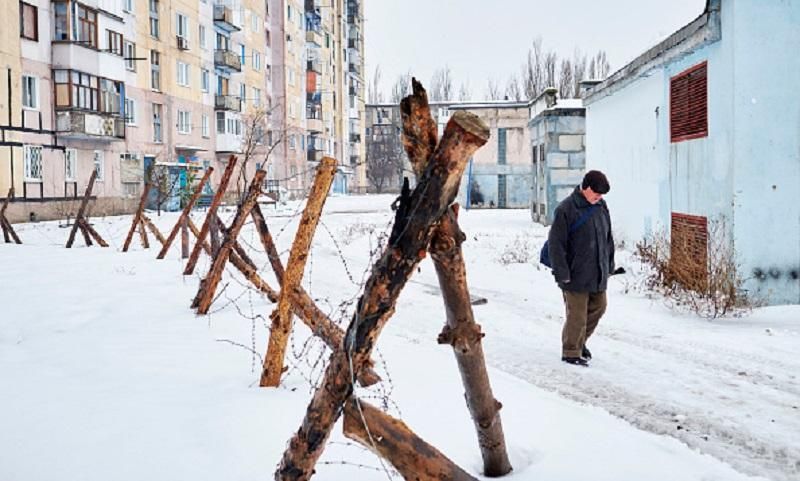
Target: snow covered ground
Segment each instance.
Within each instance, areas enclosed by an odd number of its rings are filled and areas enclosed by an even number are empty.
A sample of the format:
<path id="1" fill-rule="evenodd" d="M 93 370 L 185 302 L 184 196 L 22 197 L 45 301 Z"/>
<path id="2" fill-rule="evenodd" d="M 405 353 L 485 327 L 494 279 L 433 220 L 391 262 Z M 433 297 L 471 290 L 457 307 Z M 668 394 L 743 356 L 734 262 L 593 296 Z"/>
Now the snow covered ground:
<path id="1" fill-rule="evenodd" d="M 63 248 L 69 231 L 53 223 L 18 225 L 25 246 L 1 244 L 0 325 L 0 480 L 269 480 L 290 435 L 299 427 L 313 384 L 319 381 L 327 353 L 299 322 L 286 359 L 291 368 L 280 390 L 260 389 L 256 383 L 268 333 L 265 320 L 274 306 L 246 286 L 239 273 L 227 272 L 210 316 L 196 317 L 188 306 L 210 261 L 203 257 L 194 276 L 183 277 L 178 244 L 162 262 L 135 241 L 130 253 L 119 252 L 131 217 L 92 219 L 111 248 L 90 247 Z M 608 311 L 589 345 L 595 356 L 589 369 L 560 363 L 561 296 L 548 271 L 539 269 L 535 262 L 506 264 L 510 254 L 536 254 L 547 230 L 530 222 L 526 211 L 462 211 L 460 221 L 468 239 L 464 246 L 471 293 L 489 301 L 473 309 L 486 334 L 484 344 L 495 395 L 503 404 L 502 417 L 514 469 L 512 480 L 795 480 L 800 478 L 800 306 L 762 308 L 743 318 L 711 321 L 673 312 L 634 289 L 636 274 L 612 278 Z M 445 319 L 433 268 L 427 258 L 401 296 L 397 312 L 382 335 L 376 355 L 384 383 L 359 395 L 401 417 L 416 432 L 477 477 L 482 464 L 452 352 L 435 341 Z M 329 198 L 307 267 L 304 285 L 332 317 L 346 326 L 380 239 L 391 224 L 390 196 Z M 375 456 L 346 440 L 337 427 L 313 479 L 381 480 L 389 476 Z M 301 204 L 264 208 L 285 260 L 296 227 Z M 240 236 L 272 286 L 276 284 L 250 224 Z M 166 232 L 178 216 L 169 214 L 153 220 Z M 635 267 L 623 252 L 620 264 Z"/>

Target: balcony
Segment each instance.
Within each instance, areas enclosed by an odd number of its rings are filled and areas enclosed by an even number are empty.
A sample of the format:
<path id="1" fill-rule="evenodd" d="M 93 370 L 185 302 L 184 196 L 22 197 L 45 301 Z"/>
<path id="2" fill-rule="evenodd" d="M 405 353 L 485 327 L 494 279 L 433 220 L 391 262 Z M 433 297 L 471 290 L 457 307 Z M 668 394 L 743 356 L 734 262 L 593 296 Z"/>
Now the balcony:
<path id="1" fill-rule="evenodd" d="M 312 71 L 317 73 L 322 75 L 323 71 L 322 62 L 318 60 L 308 60 L 307 63 L 307 71 Z"/>
<path id="2" fill-rule="evenodd" d="M 234 32 L 242 29 L 235 23 L 234 18 L 233 11 L 225 5 L 214 5 L 214 25 L 227 32 Z"/>
<path id="3" fill-rule="evenodd" d="M 359 15 L 355 14 L 352 14 L 347 16 L 347 23 L 353 25 L 360 25 L 362 20 L 362 19 Z"/>
<path id="4" fill-rule="evenodd" d="M 307 30 L 306 33 L 306 42 L 314 44 L 321 47 L 323 44 L 323 38 L 321 30 Z"/>
<path id="5" fill-rule="evenodd" d="M 306 118 L 306 124 L 307 130 L 311 132 L 324 132 L 324 126 L 323 122 L 321 118 Z"/>
<path id="6" fill-rule="evenodd" d="M 349 38 L 348 41 L 348 48 L 351 49 L 356 49 L 356 50 L 360 48 L 360 39 L 358 38 Z"/>
<path id="7" fill-rule="evenodd" d="M 357 64 L 353 63 L 349 63 L 348 71 L 352 74 L 359 76 L 361 76 L 361 66 Z"/>
<path id="8" fill-rule="evenodd" d="M 215 111 L 226 111 L 241 112 L 241 101 L 239 97 L 230 95 L 215 95 Z"/>
<path id="9" fill-rule="evenodd" d="M 220 69 L 227 72 L 241 72 L 241 59 L 239 55 L 229 50 L 215 50 L 214 57 L 215 66 Z"/>
<path id="10" fill-rule="evenodd" d="M 350 134 L 350 143 L 360 143 L 361 141 L 361 135 L 359 134 Z"/>
<path id="11" fill-rule="evenodd" d="M 307 153 L 307 161 L 314 162 L 319 162 L 321 161 L 323 157 L 323 153 L 322 151 L 312 150 L 308 150 Z"/>
<path id="12" fill-rule="evenodd" d="M 61 137 L 69 138 L 112 141 L 124 139 L 126 134 L 125 125 L 124 118 L 111 114 L 73 111 L 60 111 L 56 113 L 56 130 Z"/>
<path id="13" fill-rule="evenodd" d="M 316 91 L 318 92 L 307 92 L 307 105 L 312 106 L 317 106 L 321 105 L 321 92 Z"/>

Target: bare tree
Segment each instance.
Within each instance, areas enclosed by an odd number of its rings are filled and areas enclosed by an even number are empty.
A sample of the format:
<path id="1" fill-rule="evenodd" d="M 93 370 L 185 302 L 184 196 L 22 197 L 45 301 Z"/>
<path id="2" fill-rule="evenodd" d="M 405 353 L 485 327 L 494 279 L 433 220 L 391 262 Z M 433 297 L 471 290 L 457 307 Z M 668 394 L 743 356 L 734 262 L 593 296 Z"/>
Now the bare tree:
<path id="1" fill-rule="evenodd" d="M 525 94 L 519 79 L 517 76 L 512 74 L 507 83 L 505 92 L 505 96 L 507 100 L 512 100 L 519 101 L 524 99 Z"/>
<path id="2" fill-rule="evenodd" d="M 434 72 L 431 82 L 431 86 L 429 92 L 429 97 L 431 101 L 446 101 L 453 100 L 454 96 L 454 90 L 452 74 L 448 65 L 443 68 L 439 69 Z"/>
<path id="3" fill-rule="evenodd" d="M 468 101 L 472 99 L 471 89 L 468 83 L 461 83 L 459 90 L 458 97 L 458 101 Z"/>
<path id="4" fill-rule="evenodd" d="M 573 69 L 572 78 L 574 83 L 573 88 L 574 97 L 578 97 L 580 93 L 580 82 L 586 79 L 587 61 L 587 56 L 578 49 L 577 48 L 573 54 L 573 60 L 572 65 Z"/>
<path id="5" fill-rule="evenodd" d="M 171 171 L 168 165 L 158 163 L 155 159 L 152 164 L 148 168 L 146 175 L 148 182 L 152 184 L 151 192 L 153 192 L 158 216 L 160 216 L 168 201 L 178 192 L 180 176 Z"/>
<path id="6" fill-rule="evenodd" d="M 545 78 L 544 79 L 545 83 L 544 88 L 554 87 L 558 84 L 557 79 L 557 69 L 558 57 L 556 53 L 552 51 L 546 53 L 544 58 L 543 69 Z"/>
<path id="7" fill-rule="evenodd" d="M 573 98 L 577 96 L 577 93 L 574 89 L 575 82 L 573 80 L 573 69 L 572 62 L 568 59 L 562 59 L 560 65 L 558 84 L 559 94 L 560 98 Z"/>
<path id="8" fill-rule="evenodd" d="M 402 144 L 399 126 L 393 123 L 373 126 L 371 136 L 367 143 L 366 158 L 366 174 L 369 181 L 378 193 L 384 192 L 386 189 L 395 190 L 400 187 L 403 176 L 403 168 L 405 156 L 405 152 Z"/>
<path id="9" fill-rule="evenodd" d="M 484 95 L 487 100 L 502 100 L 502 94 L 500 88 L 495 80 L 490 78 L 487 82 L 487 86 Z"/>
<path id="10" fill-rule="evenodd" d="M 537 97 L 546 88 L 543 69 L 544 55 L 543 45 L 541 37 L 536 37 L 528 51 L 525 63 L 522 67 L 521 83 L 526 98 L 533 99 Z"/>
<path id="11" fill-rule="evenodd" d="M 411 81 L 412 77 L 409 71 L 407 73 L 399 75 L 392 87 L 390 102 L 394 104 L 399 104 L 402 98 L 410 94 L 411 90 Z"/>
<path id="12" fill-rule="evenodd" d="M 383 94 L 380 90 L 381 70 L 380 65 L 376 65 L 375 69 L 368 82 L 368 102 L 374 104 L 383 102 Z"/>

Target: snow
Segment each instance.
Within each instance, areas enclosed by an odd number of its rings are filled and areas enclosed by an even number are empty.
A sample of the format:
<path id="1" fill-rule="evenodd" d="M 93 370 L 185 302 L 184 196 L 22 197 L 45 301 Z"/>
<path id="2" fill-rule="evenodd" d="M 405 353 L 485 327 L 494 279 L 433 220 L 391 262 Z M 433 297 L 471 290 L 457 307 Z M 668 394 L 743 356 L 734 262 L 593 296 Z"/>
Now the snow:
<path id="1" fill-rule="evenodd" d="M 301 421 L 314 384 L 319 382 L 328 352 L 297 322 L 286 359 L 290 368 L 280 389 L 258 389 L 259 358 L 266 348 L 268 315 L 274 306 L 249 288 L 238 273 L 227 271 L 209 316 L 196 317 L 189 307 L 199 279 L 208 270 L 209 260 L 202 257 L 194 276 L 184 276 L 177 243 L 164 261 L 155 261 L 156 249 L 142 250 L 136 236 L 130 253 L 119 252 L 131 217 L 93 218 L 95 228 L 112 246 L 63 248 L 69 231 L 52 222 L 15 226 L 25 245 L 0 244 L 0 262 L 4 281 L 0 296 L 0 480 L 231 480 L 270 479 L 287 442 Z M 505 405 L 501 413 L 514 472 L 505 479 L 616 480 L 792 480 L 800 477 L 800 384 L 799 380 L 800 306 L 761 308 L 744 317 L 711 321 L 667 310 L 663 302 L 637 290 L 637 267 L 624 251 L 618 257 L 631 273 L 611 279 L 608 311 L 589 345 L 595 357 L 588 369 L 560 363 L 561 296 L 548 271 L 538 267 L 535 258 L 548 230 L 530 222 L 528 211 L 462 210 L 460 216 L 471 293 L 489 301 L 473 309 L 486 334 L 484 346 L 495 396 Z M 384 383 L 358 393 L 364 400 L 387 409 L 465 469 L 479 476 L 481 460 L 452 351 L 435 343 L 445 318 L 434 269 L 427 258 L 401 295 L 396 313 L 382 334 L 375 355 Z M 380 242 L 392 223 L 391 196 L 330 197 L 318 228 L 303 284 L 326 312 L 345 327 Z M 378 458 L 344 438 L 338 424 L 313 479 L 387 480 Z M 263 207 L 268 223 L 286 260 L 302 207 L 300 203 Z M 240 236 L 270 286 L 276 285 L 251 223 Z M 165 234 L 176 220 L 176 213 L 151 217 Z M 531 262 L 505 264 L 499 260 L 529 255 Z"/>

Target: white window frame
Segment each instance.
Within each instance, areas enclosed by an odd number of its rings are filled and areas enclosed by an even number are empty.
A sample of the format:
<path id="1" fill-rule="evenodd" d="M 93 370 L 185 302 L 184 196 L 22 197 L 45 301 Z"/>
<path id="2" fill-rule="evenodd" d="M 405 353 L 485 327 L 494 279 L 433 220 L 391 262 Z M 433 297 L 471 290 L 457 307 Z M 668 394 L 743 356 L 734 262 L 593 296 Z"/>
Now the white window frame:
<path id="1" fill-rule="evenodd" d="M 182 13 L 176 11 L 176 35 L 184 39 L 188 42 L 190 38 L 189 31 L 189 17 Z"/>
<path id="2" fill-rule="evenodd" d="M 206 39 L 206 32 L 207 34 L 206 27 L 200 23 L 198 32 L 199 40 L 199 45 L 201 49 L 205 49 L 207 48 Z"/>
<path id="3" fill-rule="evenodd" d="M 189 87 L 189 74 L 190 70 L 189 68 L 189 64 L 179 61 L 177 61 L 177 68 L 176 72 L 177 80 L 177 84 L 185 87 Z"/>
<path id="4" fill-rule="evenodd" d="M 255 71 L 260 71 L 261 69 L 261 55 L 259 51 L 253 50 L 252 55 L 252 66 Z"/>
<path id="5" fill-rule="evenodd" d="M 259 27 L 260 19 L 258 15 L 253 12 L 250 13 L 251 23 L 251 28 L 252 32 L 256 33 L 260 31 Z"/>
<path id="6" fill-rule="evenodd" d="M 295 85 L 295 81 L 294 70 L 290 67 L 289 66 L 287 75 L 288 77 L 288 82 L 290 86 L 294 86 Z"/>
<path id="7" fill-rule="evenodd" d="M 202 131 L 201 133 L 203 138 L 209 138 L 210 136 L 210 132 L 209 119 L 208 115 L 204 114 L 203 114 L 201 118 L 201 127 Z"/>
<path id="8" fill-rule="evenodd" d="M 97 173 L 96 181 L 104 181 L 104 172 L 105 168 L 104 163 L 104 152 L 96 149 L 93 153 L 93 160 L 94 168 Z"/>
<path id="9" fill-rule="evenodd" d="M 201 69 L 201 91 L 205 93 L 208 93 L 210 88 L 210 74 L 209 70 L 205 69 Z"/>
<path id="10" fill-rule="evenodd" d="M 25 110 L 39 110 L 40 103 L 39 95 L 40 87 L 39 89 L 40 82 L 38 77 L 33 75 L 23 74 L 22 77 L 22 105 Z M 31 92 L 31 86 L 33 86 L 33 92 Z"/>
<path id="11" fill-rule="evenodd" d="M 253 106 L 256 107 L 260 107 L 261 103 L 261 90 L 257 88 L 253 87 L 252 89 L 253 95 Z"/>
<path id="12" fill-rule="evenodd" d="M 135 11 L 135 9 L 134 0 L 123 0 L 123 11 L 130 13 L 136 12 Z"/>
<path id="13" fill-rule="evenodd" d="M 42 157 L 43 153 L 43 146 L 25 145 L 23 147 L 24 171 L 24 182 L 37 182 L 41 183 L 43 180 L 43 161 Z"/>
<path id="14" fill-rule="evenodd" d="M 183 134 L 191 134 L 191 112 L 187 111 L 178 110 L 178 124 L 177 129 L 178 133 Z"/>
<path id="15" fill-rule="evenodd" d="M 135 99 L 126 96 L 125 101 L 125 111 L 126 125 L 131 126 L 137 126 L 137 114 L 136 103 Z"/>
<path id="16" fill-rule="evenodd" d="M 136 71 L 136 47 L 135 43 L 127 40 L 123 40 L 123 50 L 125 66 L 127 70 L 134 72 Z"/>
<path id="17" fill-rule="evenodd" d="M 77 149 L 71 148 L 65 149 L 65 182 L 73 182 L 77 181 Z"/>

